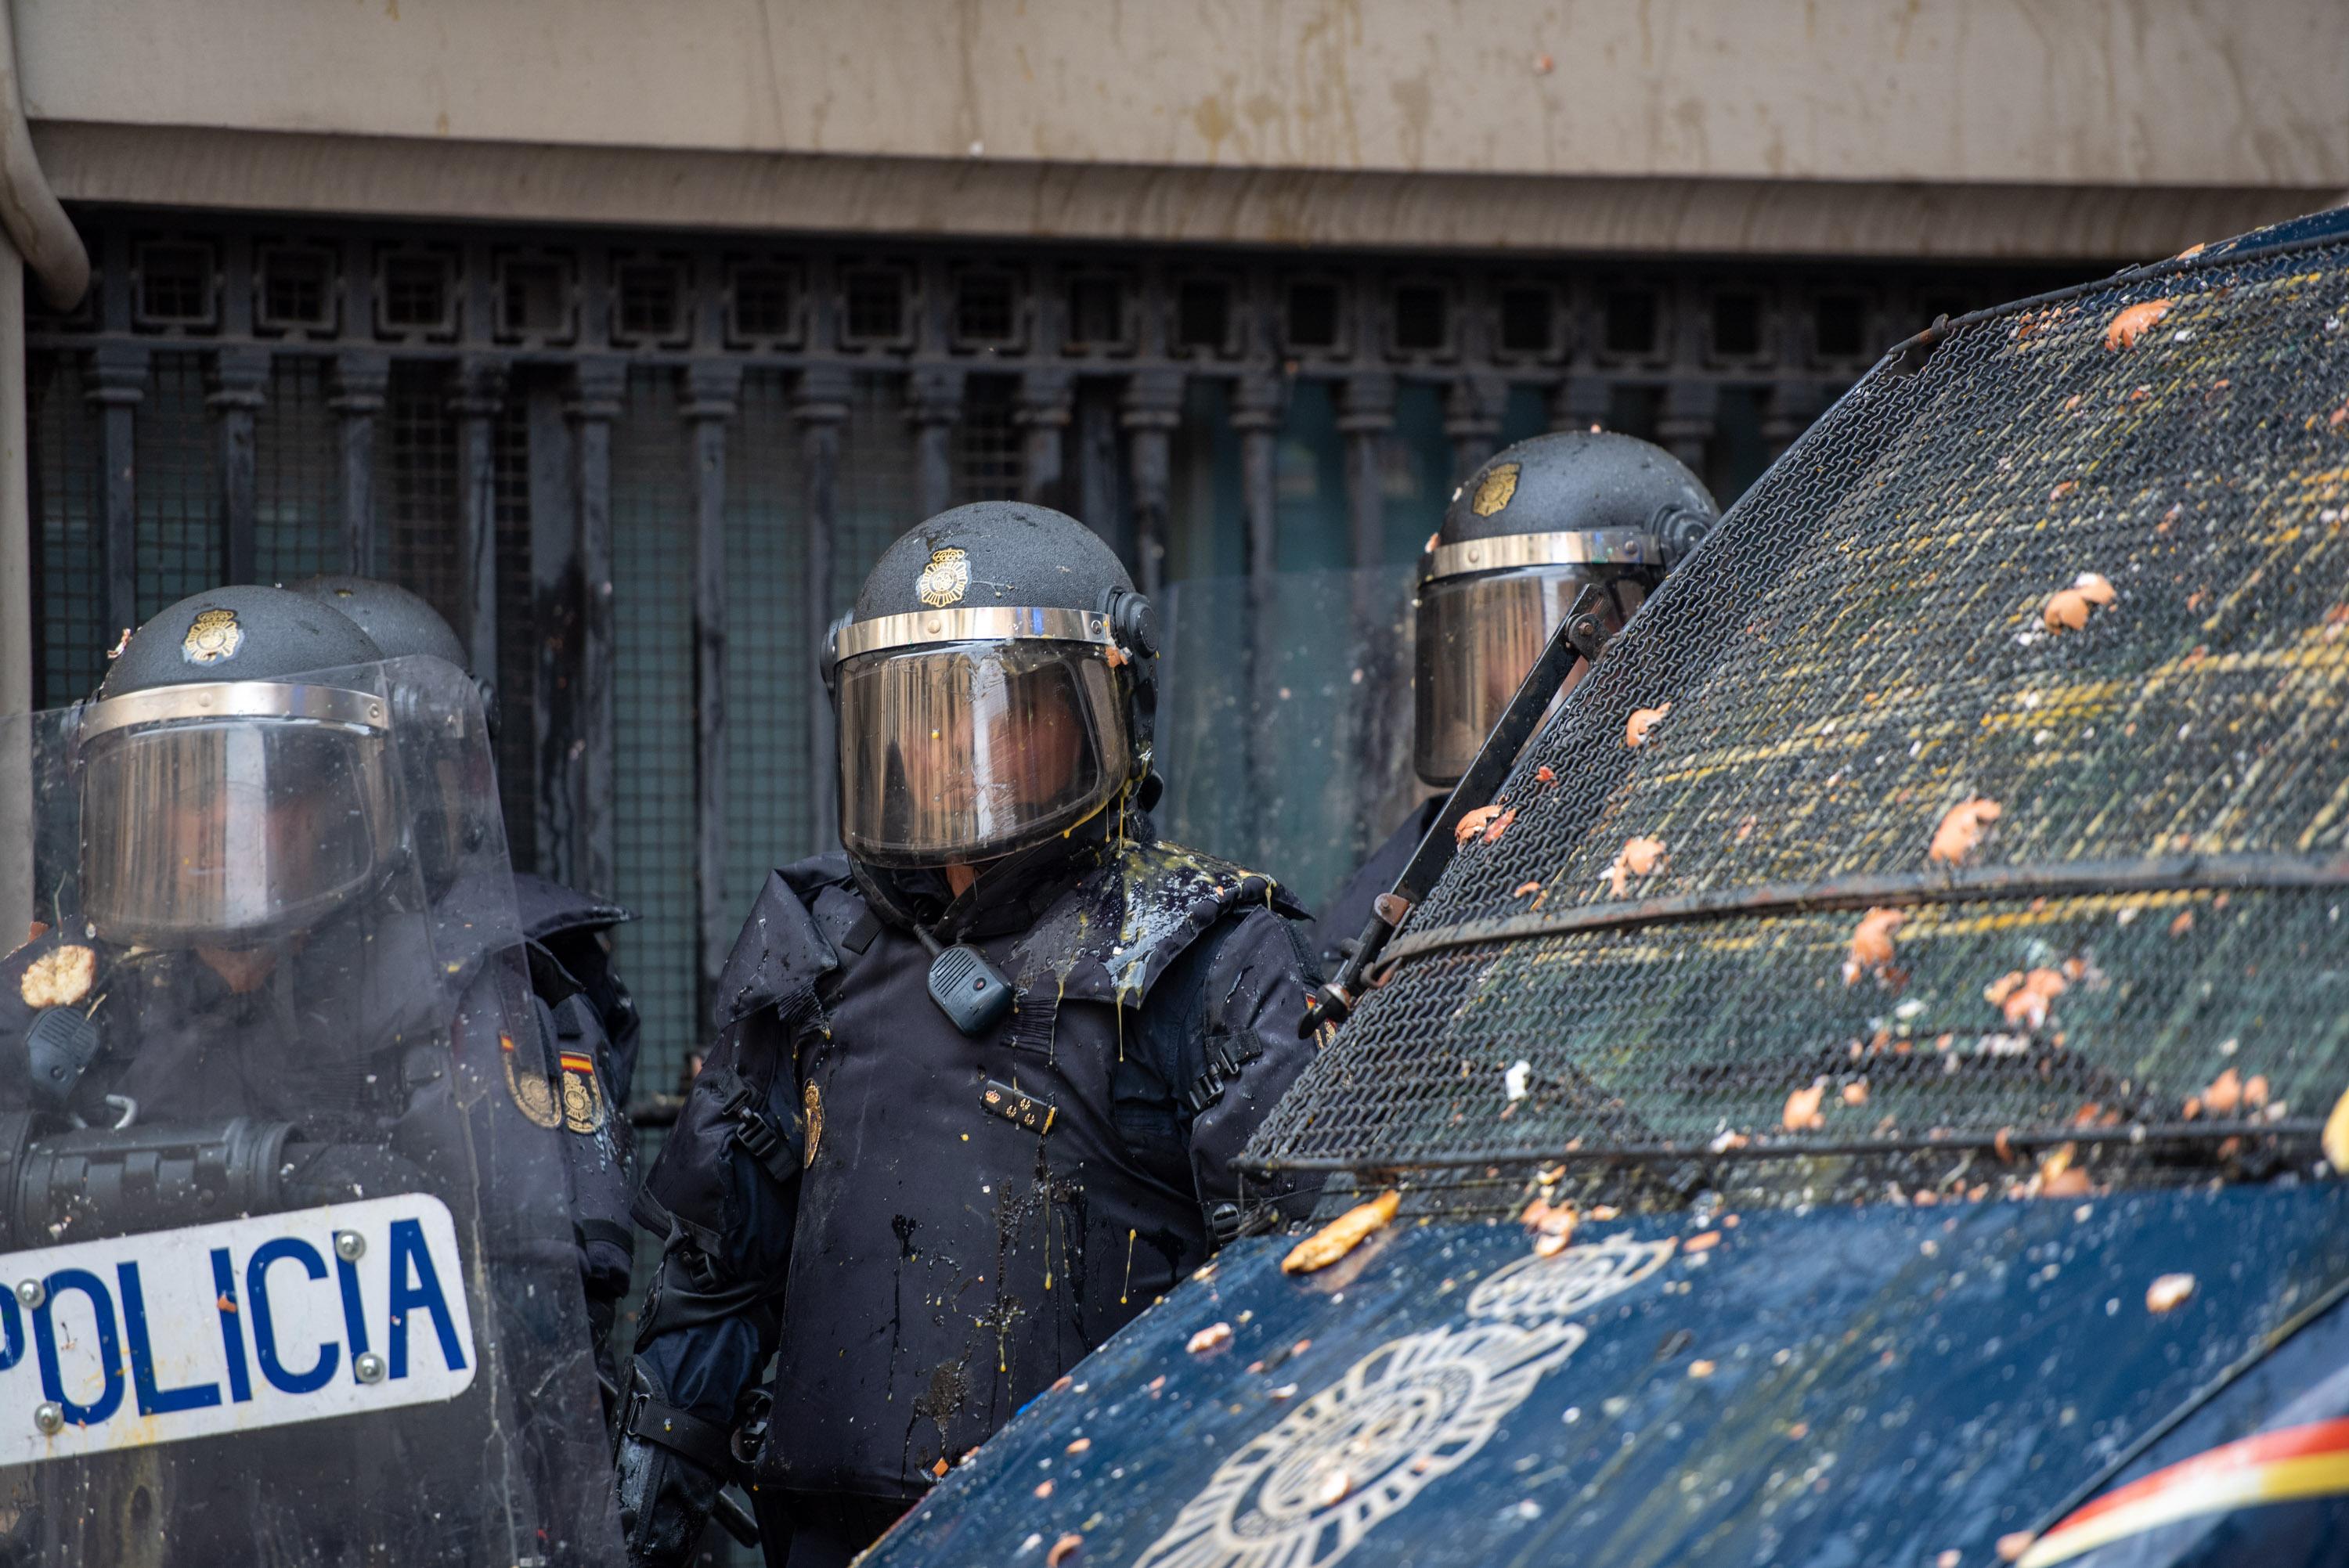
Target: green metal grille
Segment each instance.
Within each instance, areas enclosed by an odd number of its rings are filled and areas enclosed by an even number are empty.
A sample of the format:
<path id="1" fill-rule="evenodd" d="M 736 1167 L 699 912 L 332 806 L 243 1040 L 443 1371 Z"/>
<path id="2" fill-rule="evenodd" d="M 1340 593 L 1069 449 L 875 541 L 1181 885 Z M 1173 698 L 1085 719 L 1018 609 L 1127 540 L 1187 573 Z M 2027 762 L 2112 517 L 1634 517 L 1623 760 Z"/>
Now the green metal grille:
<path id="1" fill-rule="evenodd" d="M 904 416 L 900 378 L 875 373 L 860 373 L 853 378 L 849 418 L 843 430 L 839 478 L 839 500 L 833 579 L 834 614 L 850 609 L 865 575 L 894 540 L 919 521 L 914 492 L 915 451 L 912 434 Z"/>
<path id="2" fill-rule="evenodd" d="M 216 585 L 221 580 L 222 542 L 202 356 L 174 352 L 155 355 L 145 397 L 140 407 L 135 437 L 137 605 L 141 620 L 185 596 Z"/>
<path id="3" fill-rule="evenodd" d="M 261 582 L 285 582 L 341 570 L 344 562 L 335 417 L 327 406 L 326 366 L 323 359 L 283 356 L 273 359 L 266 397 L 255 418 L 254 560 Z"/>
<path id="4" fill-rule="evenodd" d="M 615 932 L 618 960 L 643 1014 L 643 1054 L 637 1080 L 647 1092 L 667 1091 L 705 1032 L 696 1004 L 695 806 L 690 474 L 674 371 L 639 367 L 629 374 L 624 408 L 613 432 L 611 502 L 616 615 L 616 870 L 618 899 L 640 917 Z"/>
<path id="5" fill-rule="evenodd" d="M 101 561 L 98 537 L 98 416 L 86 398 L 85 360 L 80 356 L 46 355 L 28 359 L 28 402 L 39 578 L 36 707 L 58 707 L 88 695 L 104 673 L 104 654 L 122 628 L 106 629 L 100 596 Z"/>
<path id="6" fill-rule="evenodd" d="M 744 378 L 739 424 L 730 445 L 725 542 L 728 584 L 728 907 L 745 918 L 771 868 L 812 851 L 818 841 L 804 785 L 810 707 L 822 697 L 812 652 L 822 628 L 809 628 L 805 610 L 807 535 L 804 480 L 798 434 L 790 421 L 787 379 L 778 372 L 752 371 Z"/>

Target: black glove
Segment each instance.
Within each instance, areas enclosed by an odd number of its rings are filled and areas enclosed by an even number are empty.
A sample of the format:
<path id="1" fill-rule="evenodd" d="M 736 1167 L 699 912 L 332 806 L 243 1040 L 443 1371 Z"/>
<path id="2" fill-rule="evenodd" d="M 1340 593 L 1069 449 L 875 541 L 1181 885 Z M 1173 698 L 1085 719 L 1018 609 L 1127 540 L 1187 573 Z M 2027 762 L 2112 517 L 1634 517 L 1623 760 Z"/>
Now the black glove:
<path id="1" fill-rule="evenodd" d="M 642 1367 L 637 1367 L 624 1401 L 616 1455 L 620 1520 L 630 1563 L 637 1568 L 674 1568 L 687 1562 L 718 1500 L 728 1453 L 727 1435 L 720 1427 L 668 1406 Z"/>

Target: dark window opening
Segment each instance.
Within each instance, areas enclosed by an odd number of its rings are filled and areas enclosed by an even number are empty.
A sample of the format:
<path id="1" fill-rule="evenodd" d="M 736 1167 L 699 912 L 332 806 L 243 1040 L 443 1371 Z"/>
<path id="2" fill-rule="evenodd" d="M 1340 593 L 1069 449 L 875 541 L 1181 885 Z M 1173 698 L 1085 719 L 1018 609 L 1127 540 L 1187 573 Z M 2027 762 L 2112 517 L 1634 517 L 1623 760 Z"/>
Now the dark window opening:
<path id="1" fill-rule="evenodd" d="M 1656 296 L 1649 291 L 1626 289 L 1611 291 L 1605 296 L 1603 340 L 1606 350 L 1611 356 L 1640 357 L 1651 356 L 1656 351 L 1658 315 Z"/>
<path id="2" fill-rule="evenodd" d="M 1817 357 L 1824 360 L 1849 360 L 1863 356 L 1866 352 L 1866 302 L 1861 296 L 1851 294 L 1832 294 L 1819 296 L 1815 303 L 1815 342 Z"/>
<path id="3" fill-rule="evenodd" d="M 1325 282 L 1293 283 L 1287 291 L 1286 312 L 1286 341 L 1291 349 L 1335 348 L 1340 343 L 1340 290 L 1336 284 Z"/>
<path id="4" fill-rule="evenodd" d="M 842 279 L 845 307 L 843 337 L 851 344 L 864 346 L 895 343 L 904 337 L 906 314 L 904 276 L 894 269 L 862 268 L 848 271 Z"/>
<path id="5" fill-rule="evenodd" d="M 734 336 L 740 339 L 785 339 L 796 337 L 797 281 L 790 269 L 770 266 L 741 266 L 732 273 L 730 296 L 730 319 Z"/>
<path id="6" fill-rule="evenodd" d="M 260 324 L 272 328 L 331 329 L 335 325 L 332 258 L 326 253 L 313 248 L 268 248 L 260 254 Z"/>
<path id="7" fill-rule="evenodd" d="M 1126 319 L 1126 296 L 1123 280 L 1113 275 L 1095 273 L 1072 277 L 1069 286 L 1068 340 L 1071 346 L 1095 349 L 1126 347 L 1130 335 Z"/>
<path id="8" fill-rule="evenodd" d="M 1533 287 L 1504 288 L 1499 300 L 1499 346 L 1505 353 L 1526 355 L 1546 355 L 1553 349 L 1553 299 L 1549 290 Z"/>
<path id="9" fill-rule="evenodd" d="M 955 302 L 954 335 L 960 343 L 969 346 L 1002 346 L 1017 341 L 1017 281 L 1009 273 L 989 271 L 964 273 L 957 280 Z"/>
<path id="10" fill-rule="evenodd" d="M 1712 348 L 1717 357 L 1744 359 L 1758 356 L 1763 351 L 1763 307 L 1760 296 L 1747 292 L 1716 294 L 1713 298 Z"/>
<path id="11" fill-rule="evenodd" d="M 678 267 L 665 263 L 621 264 L 615 272 L 618 335 L 631 338 L 670 339 L 681 336 L 683 288 Z"/>
<path id="12" fill-rule="evenodd" d="M 444 331 L 450 327 L 451 284 L 450 267 L 446 258 L 414 254 L 398 254 L 386 258 L 383 270 L 381 316 L 384 326 L 395 330 Z"/>
<path id="13" fill-rule="evenodd" d="M 565 269 L 554 260 L 507 260 L 500 268 L 499 335 L 509 337 L 530 336 L 559 338 L 569 335 L 572 312 L 572 291 Z"/>
<path id="14" fill-rule="evenodd" d="M 1227 283 L 1215 279 L 1191 279 L 1181 282 L 1176 296 L 1175 339 L 1177 346 L 1223 352 L 1230 346 L 1231 290 Z"/>
<path id="15" fill-rule="evenodd" d="M 141 247 L 139 255 L 139 314 L 146 324 L 160 325 L 205 325 L 213 322 L 213 262 L 208 246 L 156 242 Z"/>
<path id="16" fill-rule="evenodd" d="M 1448 300 L 1442 287 L 1425 284 L 1407 284 L 1397 287 L 1392 294 L 1393 340 L 1396 350 L 1407 353 L 1440 352 L 1447 346 L 1449 331 Z"/>

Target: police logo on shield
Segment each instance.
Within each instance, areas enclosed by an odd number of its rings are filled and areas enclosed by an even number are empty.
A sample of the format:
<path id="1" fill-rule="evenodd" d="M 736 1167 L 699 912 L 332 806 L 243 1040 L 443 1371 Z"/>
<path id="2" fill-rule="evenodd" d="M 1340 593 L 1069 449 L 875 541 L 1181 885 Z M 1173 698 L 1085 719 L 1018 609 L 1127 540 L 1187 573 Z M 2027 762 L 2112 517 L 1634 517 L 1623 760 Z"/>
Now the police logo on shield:
<path id="1" fill-rule="evenodd" d="M 947 607 L 959 602 L 967 593 L 969 583 L 969 567 L 967 552 L 958 548 L 948 547 L 935 550 L 917 579 L 916 593 L 922 602 L 934 607 Z"/>
<path id="2" fill-rule="evenodd" d="M 234 656 L 244 637 L 234 611 L 223 608 L 206 608 L 196 615 L 182 641 L 182 655 L 187 663 L 197 665 L 210 665 Z"/>
<path id="3" fill-rule="evenodd" d="M 1514 496 L 1521 466 L 1512 462 L 1497 465 L 1481 478 L 1471 501 L 1471 510 L 1478 518 L 1491 517 L 1507 506 Z"/>

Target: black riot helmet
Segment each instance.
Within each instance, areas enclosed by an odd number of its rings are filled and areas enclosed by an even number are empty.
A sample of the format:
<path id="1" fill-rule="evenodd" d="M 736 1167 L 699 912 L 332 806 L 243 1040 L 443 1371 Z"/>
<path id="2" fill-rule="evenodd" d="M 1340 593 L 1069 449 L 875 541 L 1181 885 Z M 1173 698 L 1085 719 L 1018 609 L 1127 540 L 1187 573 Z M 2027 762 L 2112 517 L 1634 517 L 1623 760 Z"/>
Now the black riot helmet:
<path id="1" fill-rule="evenodd" d="M 401 838 L 387 754 L 392 706 L 380 694 L 295 678 L 308 672 L 377 663 L 382 653 L 357 624 L 314 600 L 276 588 L 238 585 L 188 597 L 152 617 L 129 639 L 78 725 L 74 767 L 80 799 L 82 907 L 97 935 L 112 942 L 168 948 L 253 946 L 295 931 L 375 888 L 398 860 Z"/>
<path id="2" fill-rule="evenodd" d="M 1445 787 L 1456 784 L 1526 673 L 1584 587 L 1596 584 L 1604 593 L 1610 633 L 1626 621 L 1669 566 L 1692 549 L 1715 521 L 1719 511 L 1700 480 L 1671 454 L 1636 437 L 1592 431 L 1550 433 L 1515 444 L 1495 455 L 1456 491 L 1423 559 L 1416 603 L 1414 764 L 1424 782 Z"/>
<path id="3" fill-rule="evenodd" d="M 325 574 L 285 584 L 287 589 L 327 603 L 358 625 L 390 660 L 419 655 L 438 657 L 473 676 L 463 643 L 446 619 L 424 598 L 396 583 L 351 574 Z M 494 738 L 499 722 L 495 693 L 489 683 L 475 676 L 487 727 Z"/>
<path id="4" fill-rule="evenodd" d="M 838 725 L 841 841 L 852 858 L 876 867 L 919 868 L 987 861 L 1069 831 L 1131 789 L 1146 808 L 1157 635 L 1152 611 L 1111 549 L 1077 520 L 1040 506 L 994 500 L 943 511 L 895 542 L 864 582 L 853 613 L 833 627 L 824 658 Z"/>

